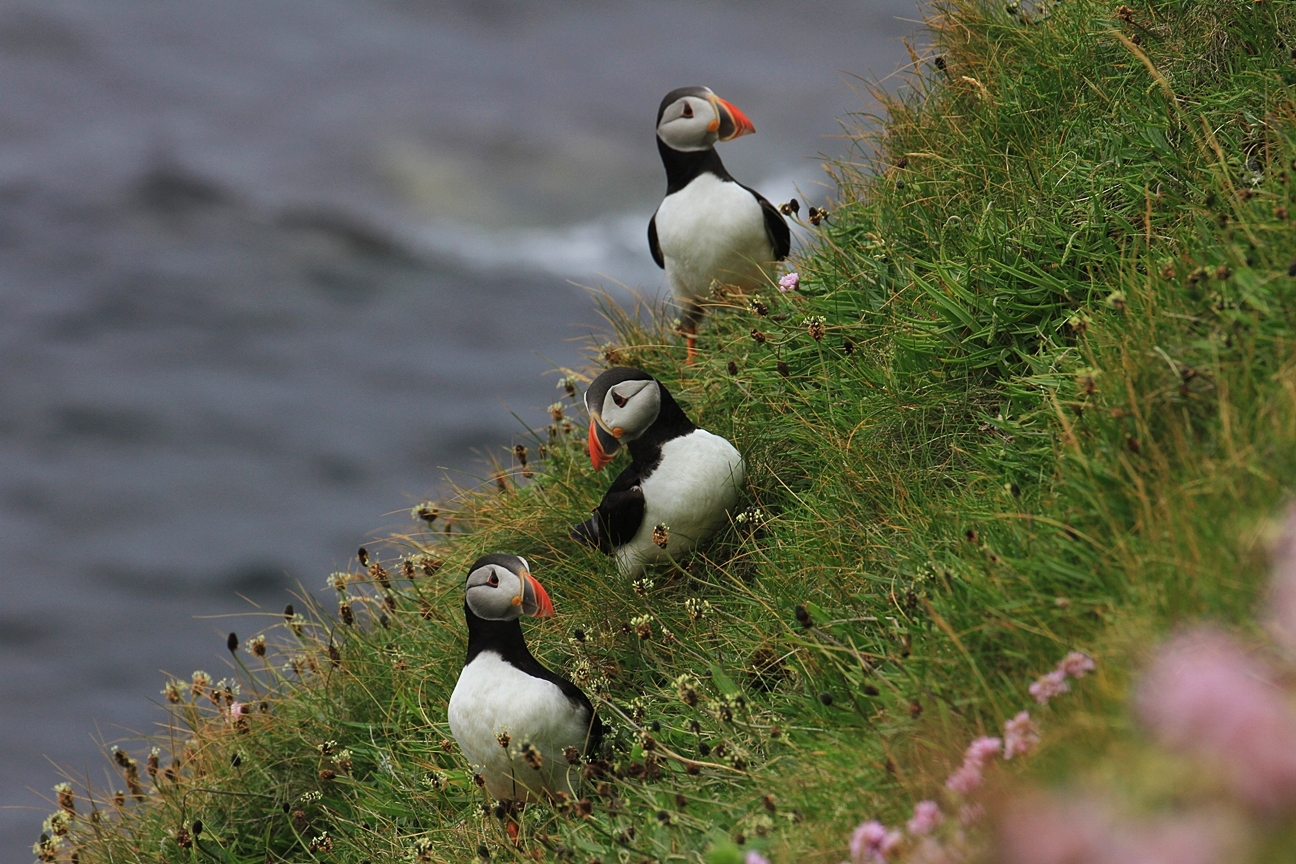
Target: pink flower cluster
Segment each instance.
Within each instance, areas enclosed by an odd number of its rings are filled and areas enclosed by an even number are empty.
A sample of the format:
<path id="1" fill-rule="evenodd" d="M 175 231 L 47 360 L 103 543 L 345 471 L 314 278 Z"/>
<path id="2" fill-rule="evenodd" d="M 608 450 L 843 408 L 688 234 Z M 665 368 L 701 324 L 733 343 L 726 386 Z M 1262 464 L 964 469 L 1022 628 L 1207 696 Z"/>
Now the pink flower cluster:
<path id="1" fill-rule="evenodd" d="M 928 834 L 943 820 L 944 816 L 936 802 L 929 800 L 925 800 L 917 803 L 914 808 L 913 816 L 908 822 L 906 827 L 911 835 L 920 836 Z"/>
<path id="2" fill-rule="evenodd" d="M 1045 705 L 1054 697 L 1070 691 L 1067 678 L 1080 678 L 1094 669 L 1096 665 L 1092 658 L 1080 652 L 1072 651 L 1059 663 L 1056 669 L 1042 677 L 1029 686 L 1029 692 L 1040 705 Z"/>
<path id="3" fill-rule="evenodd" d="M 968 796 L 982 785 L 987 763 L 1000 753 L 1005 760 L 1032 752 L 1040 741 L 1038 730 L 1027 711 L 1021 711 L 1004 724 L 1004 738 L 980 737 L 973 740 L 966 750 L 962 764 L 946 781 L 946 788 L 961 796 Z M 925 800 L 917 803 L 906 827 L 912 841 L 905 858 L 911 864 L 958 864 L 967 860 L 967 852 L 957 839 L 951 848 L 930 834 L 946 819 L 936 801 Z M 884 864 L 903 842 L 903 834 L 897 830 L 889 830 L 880 822 L 872 820 L 859 824 L 851 838 L 851 864 Z M 1051 681 L 1057 690 L 1041 701 L 1068 689 L 1067 677 L 1080 678 L 1095 668 L 1094 660 L 1079 652 L 1070 652 L 1043 681 Z M 967 826 L 981 820 L 985 814 L 985 806 L 974 800 L 964 800 L 958 812 L 960 824 Z M 1041 683 L 1037 681 L 1030 690 L 1034 696 Z"/>
<path id="4" fill-rule="evenodd" d="M 1248 655 L 1232 638 L 1214 629 L 1203 627 L 1174 638 L 1159 651 L 1143 678 L 1136 697 L 1139 714 L 1163 745 L 1177 751 L 1194 753 L 1212 759 L 1235 791 L 1257 808 L 1269 811 L 1296 804 L 1296 720 L 1268 665 Z"/>
<path id="5" fill-rule="evenodd" d="M 973 740 L 966 751 L 963 762 L 959 769 L 948 778 L 945 785 L 950 790 L 963 795 L 969 794 L 981 785 L 983 778 L 982 773 L 986 762 L 1001 751 L 1002 743 L 1000 739 L 989 737 L 980 737 Z"/>
<path id="6" fill-rule="evenodd" d="M 1022 711 L 1005 723 L 1004 732 L 1004 747 L 1003 756 L 1005 760 L 1010 760 L 1016 755 L 1025 755 L 1033 751 L 1040 741 L 1038 731 L 1028 711 Z"/>
<path id="7" fill-rule="evenodd" d="M 1000 825 L 997 861 L 1001 864 L 1194 864 L 1216 864 L 1228 860 L 1229 832 L 1222 824 L 1199 814 L 1148 821 L 1136 821 L 1116 816 L 1108 804 L 1094 799 L 1033 795 L 1019 800 L 1009 807 Z"/>
<path id="8" fill-rule="evenodd" d="M 799 274 L 796 272 L 790 272 L 779 279 L 778 284 L 781 292 L 785 293 L 796 290 L 799 285 Z"/>
<path id="9" fill-rule="evenodd" d="M 893 830 L 888 831 L 883 824 L 875 820 L 870 820 L 861 824 L 854 830 L 850 843 L 851 864 L 885 864 L 890 854 L 902 841 L 901 832 Z"/>
<path id="10" fill-rule="evenodd" d="M 769 860 L 756 850 L 749 850 L 746 854 L 744 861 L 744 864 L 770 864 Z"/>

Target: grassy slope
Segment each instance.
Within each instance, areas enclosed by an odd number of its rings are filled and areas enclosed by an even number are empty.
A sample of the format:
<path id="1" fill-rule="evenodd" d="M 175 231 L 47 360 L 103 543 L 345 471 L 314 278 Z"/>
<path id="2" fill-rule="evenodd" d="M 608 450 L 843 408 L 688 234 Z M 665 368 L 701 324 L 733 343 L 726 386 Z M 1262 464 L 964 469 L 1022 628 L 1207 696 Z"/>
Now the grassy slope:
<path id="1" fill-rule="evenodd" d="M 241 729 L 217 719 L 207 698 L 172 707 L 178 729 L 163 749 L 185 754 L 178 781 L 160 779 L 147 804 L 113 805 L 99 789 L 101 819 L 73 823 L 80 861 L 467 861 L 483 842 L 496 860 L 547 853 L 577 861 L 698 860 L 696 851 L 739 833 L 777 861 L 840 861 L 849 829 L 862 818 L 902 819 L 915 798 L 935 793 L 970 734 L 992 730 L 1030 701 L 1025 686 L 1073 647 L 1100 658 L 1100 674 L 1037 716 L 1046 728 L 1044 753 L 1013 771 L 1057 773 L 1125 727 L 1119 696 L 1143 645 L 1185 615 L 1247 621 L 1264 568 L 1255 539 L 1296 469 L 1296 291 L 1290 174 L 1296 154 L 1295 40 L 1289 3 L 1160 2 L 1122 23 L 1107 4 L 1073 0 L 1016 18 L 994 4 L 963 1 L 937 8 L 931 35 L 943 62 L 888 105 L 879 141 L 858 134 L 859 161 L 836 166 L 842 197 L 817 246 L 798 263 L 805 297 L 765 296 L 768 317 L 722 300 L 704 329 L 702 361 L 690 368 L 660 315 L 654 330 L 612 311 L 615 334 L 602 359 L 639 365 L 661 377 L 704 426 L 732 438 L 749 461 L 751 502 L 769 521 L 743 524 L 683 570 L 652 573 L 652 585 L 628 586 L 608 560 L 568 543 L 564 529 L 594 504 L 609 476 L 593 474 L 584 455 L 579 408 L 567 401 L 575 433 L 554 432 L 534 480 L 514 479 L 506 493 L 465 493 L 452 519 L 456 530 L 399 537 L 383 557 L 413 556 L 417 577 L 394 580 L 387 628 L 377 623 L 383 591 L 358 572 L 347 589 L 358 623 L 343 627 L 330 611 L 293 632 L 270 619 L 273 664 L 244 654 L 243 695 L 256 708 Z M 527 555 L 560 613 L 527 629 L 536 654 L 609 700 L 621 775 L 591 782 L 592 819 L 530 808 L 525 851 L 510 847 L 448 737 L 444 708 L 462 661 L 461 577 L 472 558 L 499 549 Z M 325 740 L 350 750 L 351 767 L 326 780 Z M 200 818 L 199 848 L 180 849 L 175 833 Z M 656 774 L 641 735 L 656 722 Z M 692 708 L 680 699 L 679 675 L 702 695 Z M 826 337 L 812 339 L 806 317 L 825 318 Z M 640 639 L 629 622 L 647 614 L 652 634 Z M 808 605 L 815 627 L 798 624 L 796 605 Z M 671 754 L 706 763 L 692 775 Z M 711 604 L 696 621 L 689 600 Z"/>

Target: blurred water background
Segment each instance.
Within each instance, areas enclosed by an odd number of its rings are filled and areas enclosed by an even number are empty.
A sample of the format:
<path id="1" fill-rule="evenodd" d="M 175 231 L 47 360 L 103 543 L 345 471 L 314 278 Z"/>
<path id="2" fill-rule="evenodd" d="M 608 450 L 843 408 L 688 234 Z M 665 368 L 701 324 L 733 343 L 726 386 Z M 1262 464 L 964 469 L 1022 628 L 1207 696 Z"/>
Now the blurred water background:
<path id="1" fill-rule="evenodd" d="M 665 186 L 652 128 L 659 99 L 673 87 L 704 83 L 748 113 L 759 131 L 722 149 L 732 173 L 778 202 L 797 191 L 822 200 L 820 154 L 841 155 L 838 118 L 868 104 L 849 76 L 887 74 L 908 57 L 899 38 L 915 30 L 915 0 L 767 2 L 414 2 L 410 0 L 0 0 L 0 737 L 0 859 L 23 860 L 48 809 L 36 798 L 60 779 L 54 763 L 101 786 L 121 787 L 98 748 L 152 728 L 164 670 L 186 678 L 195 667 L 226 675 L 225 633 L 252 636 L 263 624 L 245 615 L 252 601 L 278 611 L 298 579 L 314 591 L 367 540 L 408 521 L 408 507 L 441 488 L 446 473 L 470 483 L 527 423 L 540 427 L 557 392 L 550 364 L 579 364 L 578 338 L 599 328 L 594 304 L 578 286 L 624 283 L 655 297 L 662 281 L 646 250 L 645 225 Z"/>

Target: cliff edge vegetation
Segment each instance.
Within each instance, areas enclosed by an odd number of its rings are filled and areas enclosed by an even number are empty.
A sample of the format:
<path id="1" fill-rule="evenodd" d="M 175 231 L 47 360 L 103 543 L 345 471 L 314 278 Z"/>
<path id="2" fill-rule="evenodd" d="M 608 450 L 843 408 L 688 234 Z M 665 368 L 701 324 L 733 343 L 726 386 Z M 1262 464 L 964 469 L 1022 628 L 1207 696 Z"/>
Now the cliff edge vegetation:
<path id="1" fill-rule="evenodd" d="M 880 118 L 847 118 L 851 154 L 829 166 L 837 190 L 826 215 L 801 210 L 814 239 L 794 263 L 799 285 L 739 298 L 717 289 L 692 366 L 662 309 L 636 316 L 608 304 L 609 339 L 560 384 L 551 427 L 534 432 L 493 482 L 415 511 L 409 533 L 370 547 L 368 564 L 317 579 L 336 588 L 337 609 L 297 598 L 295 614 L 266 613 L 264 633 L 232 640 L 231 672 L 166 683 L 166 731 L 155 741 L 126 741 L 112 754 L 123 789 L 62 787 L 37 857 L 82 862 L 332 862 L 556 860 L 580 862 L 739 861 L 751 850 L 774 862 L 841 862 L 861 821 L 904 824 L 917 800 L 934 799 L 953 823 L 961 798 L 946 783 L 972 737 L 994 735 L 1026 707 L 1040 739 L 1034 753 L 996 764 L 989 784 L 1059 784 L 1138 745 L 1125 696 L 1152 646 L 1181 622 L 1207 617 L 1252 639 L 1268 565 L 1264 536 L 1296 479 L 1296 16 L 1286 1 L 1012 4 L 949 0 L 934 4 L 903 89 L 879 93 Z M 495 550 L 527 556 L 559 614 L 526 626 L 533 653 L 595 697 L 611 732 L 605 758 L 588 767 L 581 797 L 525 809 L 515 844 L 451 740 L 445 709 L 464 655 L 462 580 L 470 561 Z M 699 424 L 733 440 L 749 463 L 747 498 L 728 532 L 702 554 L 628 584 L 608 559 L 567 540 L 567 526 L 586 517 L 608 481 L 587 460 L 580 382 L 603 364 L 637 365 L 663 380 Z M 1094 659 L 1098 668 L 1042 707 L 1027 687 L 1074 650 Z M 876 854 L 899 859 L 917 849 L 903 837 Z"/>

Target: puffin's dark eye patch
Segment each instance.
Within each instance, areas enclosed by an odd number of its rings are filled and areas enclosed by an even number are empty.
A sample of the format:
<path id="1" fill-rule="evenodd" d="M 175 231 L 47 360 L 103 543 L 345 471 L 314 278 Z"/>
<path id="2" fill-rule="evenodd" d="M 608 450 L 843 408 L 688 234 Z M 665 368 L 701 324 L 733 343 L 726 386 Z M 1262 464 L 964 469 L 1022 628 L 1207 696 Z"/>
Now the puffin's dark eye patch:
<path id="1" fill-rule="evenodd" d="M 624 407 L 627 403 L 627 399 L 614 391 L 613 391 L 612 395 L 614 403 L 619 407 Z"/>
<path id="2" fill-rule="evenodd" d="M 682 113 L 682 117 L 686 118 L 690 118 L 694 116 L 693 108 L 689 103 L 685 103 Z"/>
<path id="3" fill-rule="evenodd" d="M 500 581 L 498 575 L 493 570 L 487 580 L 487 584 L 493 587 L 498 586 Z"/>

